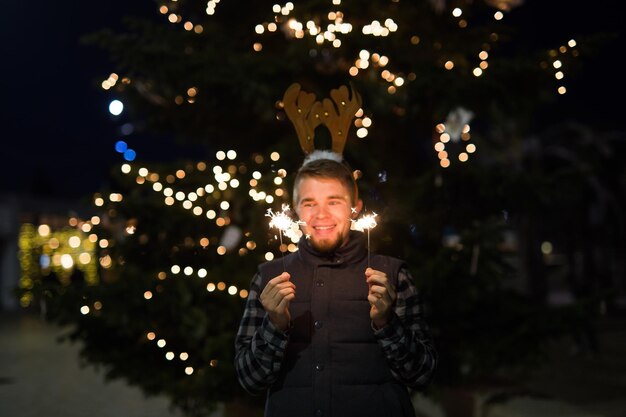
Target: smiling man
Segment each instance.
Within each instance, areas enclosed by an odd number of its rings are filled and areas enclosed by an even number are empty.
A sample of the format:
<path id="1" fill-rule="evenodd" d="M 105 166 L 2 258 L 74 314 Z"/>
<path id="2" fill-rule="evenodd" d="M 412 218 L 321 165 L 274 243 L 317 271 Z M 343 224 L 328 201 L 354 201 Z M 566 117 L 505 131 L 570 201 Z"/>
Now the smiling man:
<path id="1" fill-rule="evenodd" d="M 421 389 L 431 380 L 438 359 L 427 326 L 423 320 L 419 296 L 404 262 L 391 256 L 371 255 L 371 268 L 367 263 L 367 249 L 363 233 L 351 230 L 352 217 L 358 215 L 362 205 L 351 171 L 340 155 L 325 151 L 315 151 L 306 158 L 296 176 L 293 193 L 294 206 L 306 235 L 299 242 L 298 251 L 285 257 L 284 264 L 279 260 L 261 264 L 252 281 L 246 306 L 235 342 L 236 354 L 235 365 L 240 383 L 249 393 L 258 394 L 267 391 L 265 416 L 339 416 L 344 417 L 415 416 L 410 397 L 410 389 Z"/>

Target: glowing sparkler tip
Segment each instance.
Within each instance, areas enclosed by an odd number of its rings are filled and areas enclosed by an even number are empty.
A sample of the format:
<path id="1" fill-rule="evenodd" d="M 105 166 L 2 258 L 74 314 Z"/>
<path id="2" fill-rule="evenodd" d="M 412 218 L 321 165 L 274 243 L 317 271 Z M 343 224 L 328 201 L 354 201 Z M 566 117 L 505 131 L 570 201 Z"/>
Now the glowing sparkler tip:
<path id="1" fill-rule="evenodd" d="M 266 216 L 271 218 L 269 226 L 278 229 L 282 233 L 296 241 L 298 240 L 302 233 L 299 229 L 299 226 L 305 222 L 299 221 L 295 221 L 289 216 L 290 206 L 283 203 L 281 212 L 275 213 L 271 208 L 267 210 Z"/>
<path id="2" fill-rule="evenodd" d="M 371 213 L 373 214 L 364 215 L 360 218 L 356 220 L 352 220 L 352 230 L 360 231 L 370 230 L 378 225 L 375 219 L 377 215 L 376 213 Z"/>

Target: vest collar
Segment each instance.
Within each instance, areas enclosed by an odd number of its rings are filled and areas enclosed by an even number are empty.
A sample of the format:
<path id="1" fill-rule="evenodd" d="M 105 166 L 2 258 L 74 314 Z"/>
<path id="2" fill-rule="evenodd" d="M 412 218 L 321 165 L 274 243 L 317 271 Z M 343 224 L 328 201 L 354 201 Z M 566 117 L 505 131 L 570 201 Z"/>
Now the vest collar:
<path id="1" fill-rule="evenodd" d="M 354 264 L 363 260 L 367 255 L 367 250 L 365 236 L 363 232 L 355 231 L 350 231 L 348 242 L 342 247 L 331 253 L 325 253 L 319 252 L 312 247 L 308 239 L 304 235 L 300 240 L 298 244 L 298 252 L 302 260 L 308 263 L 316 266 L 327 265 L 339 266 L 345 264 Z"/>

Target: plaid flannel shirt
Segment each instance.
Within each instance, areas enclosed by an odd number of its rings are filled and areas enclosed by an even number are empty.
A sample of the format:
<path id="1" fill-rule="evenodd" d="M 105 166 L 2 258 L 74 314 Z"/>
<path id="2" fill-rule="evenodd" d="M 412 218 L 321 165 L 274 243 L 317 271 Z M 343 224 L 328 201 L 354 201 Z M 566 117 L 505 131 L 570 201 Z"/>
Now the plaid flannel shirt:
<path id="1" fill-rule="evenodd" d="M 383 350 L 392 374 L 399 382 L 416 389 L 429 383 L 437 363 L 437 354 L 434 348 L 428 327 L 423 319 L 420 297 L 409 272 L 405 267 L 398 272 L 397 297 L 390 321 L 381 329 L 372 328 L 375 336 Z M 252 394 L 258 394 L 268 388 L 277 380 L 285 353 L 289 338 L 288 332 L 283 332 L 276 328 L 269 319 L 259 299 L 261 276 L 257 273 L 252 280 L 247 301 L 235 342 L 235 366 L 240 384 L 247 391 Z"/>

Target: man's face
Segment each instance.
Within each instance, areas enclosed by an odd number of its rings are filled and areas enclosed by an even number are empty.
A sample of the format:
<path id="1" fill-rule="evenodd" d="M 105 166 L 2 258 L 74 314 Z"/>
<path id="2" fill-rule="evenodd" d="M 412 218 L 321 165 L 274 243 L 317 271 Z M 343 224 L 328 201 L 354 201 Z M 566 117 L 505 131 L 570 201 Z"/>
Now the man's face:
<path id="1" fill-rule="evenodd" d="M 298 199 L 295 210 L 301 220 L 306 223 L 303 227 L 303 232 L 309 236 L 312 247 L 321 252 L 332 252 L 345 244 L 348 240 L 351 223 L 352 208 L 349 190 L 338 179 L 328 178 L 305 177 L 299 181 L 297 193 Z M 357 201 L 357 212 L 360 211 L 361 201 Z"/>

